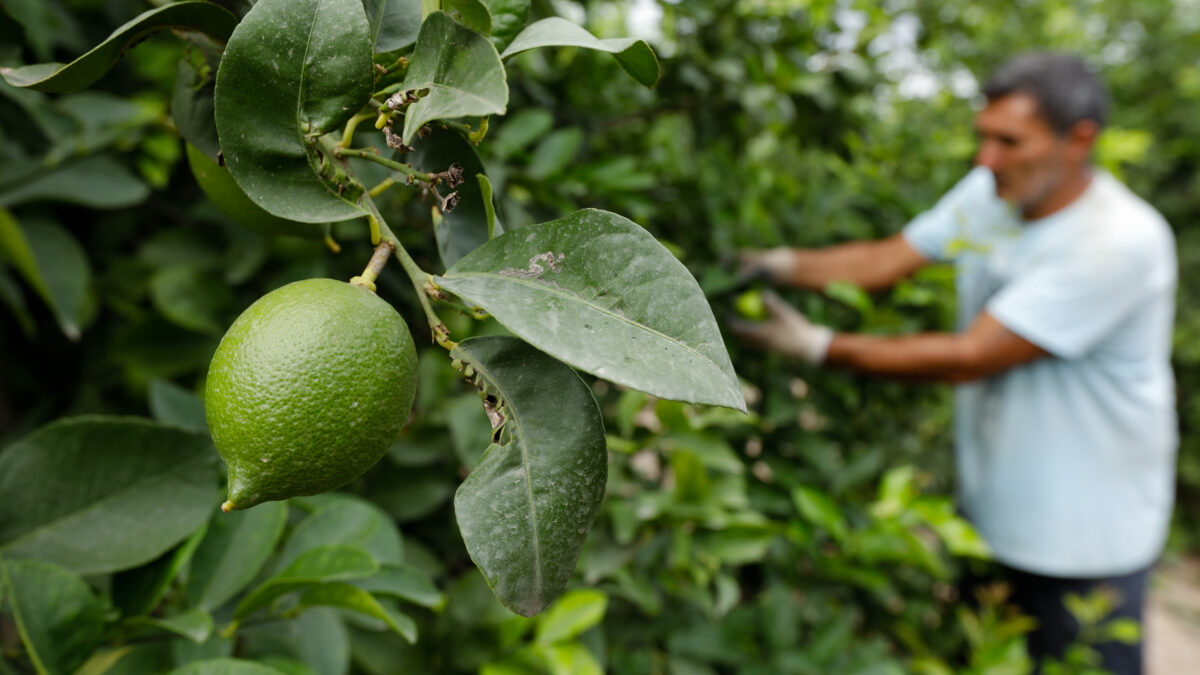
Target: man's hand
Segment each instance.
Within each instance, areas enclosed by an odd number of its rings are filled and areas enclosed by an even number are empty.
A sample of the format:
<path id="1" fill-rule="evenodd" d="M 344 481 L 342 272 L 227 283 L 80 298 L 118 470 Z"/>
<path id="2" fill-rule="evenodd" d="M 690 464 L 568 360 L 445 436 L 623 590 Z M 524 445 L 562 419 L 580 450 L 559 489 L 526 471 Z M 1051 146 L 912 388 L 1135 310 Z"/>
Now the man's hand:
<path id="1" fill-rule="evenodd" d="M 762 293 L 763 302 L 769 317 L 765 322 L 750 322 L 735 320 L 730 322 L 731 331 L 747 342 L 764 349 L 802 359 L 812 364 L 819 365 L 824 361 L 834 334 L 833 330 L 827 327 L 813 324 L 772 291 L 767 290 Z"/>
<path id="2" fill-rule="evenodd" d="M 793 249 L 786 247 L 778 247 L 769 249 L 745 250 L 738 253 L 738 278 L 743 280 L 754 279 L 763 279 L 775 284 L 788 284 L 795 274 L 796 266 L 796 256 Z"/>

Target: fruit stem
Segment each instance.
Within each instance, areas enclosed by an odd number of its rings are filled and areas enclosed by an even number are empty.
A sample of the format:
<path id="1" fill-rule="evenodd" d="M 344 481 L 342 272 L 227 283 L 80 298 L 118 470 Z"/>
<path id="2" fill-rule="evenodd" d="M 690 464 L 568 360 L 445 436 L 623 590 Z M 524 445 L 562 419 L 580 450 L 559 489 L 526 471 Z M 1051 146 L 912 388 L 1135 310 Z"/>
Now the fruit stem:
<path id="1" fill-rule="evenodd" d="M 373 111 L 361 112 L 351 117 L 346 124 L 341 138 L 336 147 L 341 148 L 348 148 L 352 142 L 355 130 L 359 123 L 368 119 L 375 117 L 375 112 Z"/>
<path id="2" fill-rule="evenodd" d="M 394 254 L 409 277 L 416 291 L 418 299 L 426 316 L 435 342 L 447 350 L 453 349 L 458 344 L 449 339 L 450 331 L 433 310 L 427 289 L 436 288 L 431 275 L 421 269 L 414 261 L 387 224 L 370 197 L 363 200 L 380 230 L 381 245 L 386 244 L 394 246 Z M 376 256 L 380 249 L 376 248 Z"/>
<path id="3" fill-rule="evenodd" d="M 385 158 L 377 154 L 377 149 L 373 148 L 370 149 L 339 147 L 335 149 L 335 154 L 340 157 L 345 156 L 359 157 L 381 165 L 417 180 L 431 184 L 439 179 L 435 174 L 415 170 L 409 165 Z"/>
<path id="4" fill-rule="evenodd" d="M 361 275 L 353 277 L 349 283 L 366 288 L 372 292 L 376 291 L 375 281 L 395 249 L 393 242 L 384 240 L 380 242 L 376 248 L 368 264 Z"/>

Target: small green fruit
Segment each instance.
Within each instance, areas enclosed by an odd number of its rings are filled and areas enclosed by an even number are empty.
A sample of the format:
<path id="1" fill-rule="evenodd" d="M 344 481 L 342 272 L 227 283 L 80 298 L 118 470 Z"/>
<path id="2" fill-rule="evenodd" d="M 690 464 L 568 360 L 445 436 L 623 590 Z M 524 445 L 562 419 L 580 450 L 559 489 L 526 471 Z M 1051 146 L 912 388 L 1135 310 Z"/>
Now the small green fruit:
<path id="1" fill-rule="evenodd" d="M 326 225 L 293 221 L 275 216 L 253 202 L 236 183 L 227 170 L 188 142 L 186 149 L 188 163 L 197 182 L 210 201 L 224 214 L 238 224 L 252 231 L 266 235 L 285 235 L 318 239 L 324 236 Z"/>
<path id="2" fill-rule="evenodd" d="M 742 317 L 749 320 L 760 321 L 765 320 L 768 316 L 763 300 L 761 292 L 755 288 L 744 292 L 735 299 L 735 308 L 738 314 Z"/>
<path id="3" fill-rule="evenodd" d="M 331 279 L 311 279 L 290 284 L 261 297 L 232 324 L 215 352 L 208 374 L 205 401 L 207 420 L 217 449 L 229 467 L 229 494 L 223 510 L 248 508 L 262 502 L 325 492 L 346 484 L 374 465 L 386 452 L 407 420 L 415 393 L 416 354 L 408 327 L 392 306 L 367 289 Z"/>

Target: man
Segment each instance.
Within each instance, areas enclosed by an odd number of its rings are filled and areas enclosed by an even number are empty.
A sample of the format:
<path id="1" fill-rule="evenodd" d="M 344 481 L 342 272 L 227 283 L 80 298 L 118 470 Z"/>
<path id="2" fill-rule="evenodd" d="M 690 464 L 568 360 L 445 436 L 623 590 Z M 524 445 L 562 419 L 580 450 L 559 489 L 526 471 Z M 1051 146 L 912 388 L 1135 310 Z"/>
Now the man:
<path id="1" fill-rule="evenodd" d="M 781 248 L 743 253 L 743 271 L 761 271 L 775 283 L 817 290 L 843 279 L 870 290 L 887 287 L 933 261 L 956 263 L 959 332 L 890 337 L 840 333 L 812 324 L 772 293 L 766 299 L 769 321 L 733 327 L 749 342 L 812 362 L 874 374 L 955 382 L 955 435 L 960 506 L 990 544 L 1014 585 L 1014 601 L 1039 621 L 1028 642 L 1034 657 L 1057 656 L 1078 629 L 1060 601 L 1065 592 L 1084 593 L 1102 585 L 1116 589 L 1122 601 L 1115 614 L 1140 620 L 1147 573 L 1163 547 L 1172 505 L 1177 436 L 1170 354 L 1176 272 L 1173 236 L 1163 217 L 1114 178 L 1090 164 L 1091 149 L 1106 117 L 1107 93 L 1100 82 L 1076 57 L 1038 52 L 1004 65 L 983 88 L 987 103 L 975 118 L 979 142 L 975 168 L 935 205 L 891 238 L 814 250 Z M 1118 673 L 1141 673 L 1141 644 L 1099 646 L 1106 667 Z"/>

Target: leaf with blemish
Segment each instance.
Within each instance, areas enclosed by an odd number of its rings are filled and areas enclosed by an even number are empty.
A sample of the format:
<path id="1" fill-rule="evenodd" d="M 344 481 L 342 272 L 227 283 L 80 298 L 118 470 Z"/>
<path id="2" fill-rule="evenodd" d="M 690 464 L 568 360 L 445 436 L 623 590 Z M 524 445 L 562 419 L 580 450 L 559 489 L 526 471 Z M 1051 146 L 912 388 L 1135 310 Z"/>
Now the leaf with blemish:
<path id="1" fill-rule="evenodd" d="M 340 221 L 365 215 L 365 211 L 321 172 L 321 157 L 315 145 L 317 137 L 339 128 L 368 102 L 373 84 L 370 29 L 360 0 L 259 0 L 231 34 L 216 77 L 214 108 L 219 140 L 230 174 L 250 199 L 275 216 L 303 222 Z"/>
<path id="2" fill-rule="evenodd" d="M 483 337 L 464 340 L 451 353 L 474 369 L 476 381 L 493 400 L 501 419 L 498 442 L 492 444 L 455 494 L 455 514 L 468 551 L 500 602 L 523 616 L 535 615 L 554 601 L 566 585 L 603 498 L 607 474 L 607 454 L 601 413 L 587 385 L 568 367 L 522 341 L 508 337 Z"/>
<path id="3" fill-rule="evenodd" d="M 598 210 L 583 210 L 558 220 L 520 228 L 488 241 L 456 264 L 435 282 L 469 303 L 483 308 L 513 333 L 557 359 L 602 378 L 664 398 L 746 409 L 742 392 L 708 302 L 690 272 L 647 231 L 620 215 Z"/>

